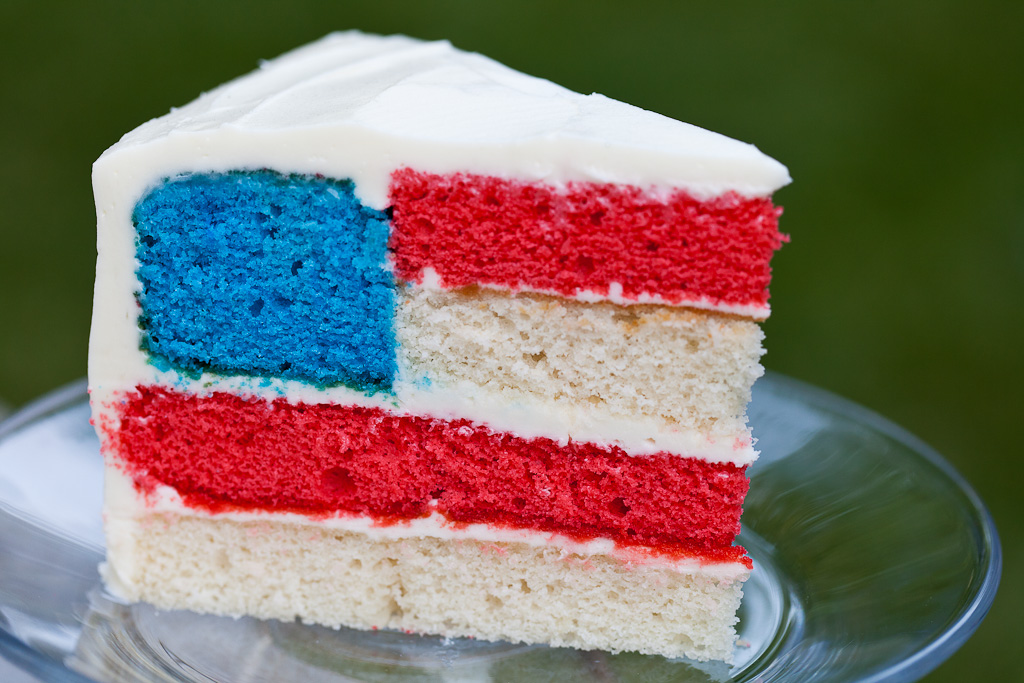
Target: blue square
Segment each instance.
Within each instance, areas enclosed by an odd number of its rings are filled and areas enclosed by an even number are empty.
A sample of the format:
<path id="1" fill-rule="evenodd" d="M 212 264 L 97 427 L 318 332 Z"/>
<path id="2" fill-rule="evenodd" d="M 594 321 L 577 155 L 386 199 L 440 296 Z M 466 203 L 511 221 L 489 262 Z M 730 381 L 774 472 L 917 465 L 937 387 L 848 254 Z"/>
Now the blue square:
<path id="1" fill-rule="evenodd" d="M 299 380 L 319 386 L 345 385 L 371 392 L 390 389 L 395 376 L 394 281 L 386 266 L 389 226 L 387 213 L 365 208 L 355 197 L 350 181 L 260 171 L 186 175 L 169 179 L 147 194 L 134 208 L 139 266 L 142 346 L 151 356 L 193 377 L 206 370 L 227 375 L 251 375 Z"/>

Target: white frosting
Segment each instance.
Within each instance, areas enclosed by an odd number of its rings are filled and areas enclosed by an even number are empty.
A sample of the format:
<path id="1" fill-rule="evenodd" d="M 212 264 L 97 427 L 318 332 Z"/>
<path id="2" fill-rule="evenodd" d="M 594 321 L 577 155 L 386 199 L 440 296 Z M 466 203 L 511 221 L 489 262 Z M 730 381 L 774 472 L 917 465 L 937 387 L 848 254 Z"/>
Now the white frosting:
<path id="1" fill-rule="evenodd" d="M 628 299 L 622 295 L 623 288 L 620 282 L 610 282 L 608 293 L 604 294 L 586 290 L 577 291 L 574 295 L 568 296 L 555 290 L 540 289 L 527 286 L 520 287 L 515 291 L 543 294 L 560 298 L 571 299 L 585 303 L 608 302 L 620 305 L 649 304 L 666 305 L 679 305 L 655 293 L 643 292 L 636 296 Z M 703 297 L 699 299 L 689 299 L 685 301 L 685 308 L 714 311 L 748 318 L 759 321 L 767 319 L 771 313 L 769 304 L 755 305 L 739 305 L 718 302 Z M 415 285 L 423 289 L 445 290 L 441 277 L 434 269 L 428 267 L 421 270 L 421 281 Z M 505 287 L 484 283 L 479 285 L 484 288 L 502 291 L 508 291 Z"/>
<path id="2" fill-rule="evenodd" d="M 128 213 L 146 189 L 163 178 L 180 172 L 264 168 L 353 179 L 361 201 L 377 209 L 385 208 L 391 171 L 404 166 L 440 173 L 462 171 L 555 183 L 575 180 L 622 183 L 657 188 L 681 187 L 702 198 L 732 191 L 749 196 L 766 196 L 790 181 L 786 168 L 748 144 L 598 95 L 581 95 L 545 80 L 521 74 L 481 55 L 459 51 L 446 42 L 422 42 L 402 36 L 381 37 L 350 32 L 333 34 L 264 64 L 256 71 L 213 90 L 189 104 L 128 133 L 96 161 L 94 179 L 100 212 Z"/>
<path id="3" fill-rule="evenodd" d="M 265 520 L 349 531 L 364 534 L 372 539 L 392 539 L 416 537 L 431 537 L 449 541 L 469 540 L 486 543 L 521 543 L 535 546 L 554 545 L 567 554 L 610 556 L 625 562 L 673 568 L 677 571 L 703 574 L 722 580 L 744 580 L 750 572 L 741 562 L 703 562 L 695 558 L 681 558 L 661 555 L 628 546 L 622 546 L 609 539 L 579 541 L 556 533 L 500 527 L 481 523 L 469 524 L 451 523 L 438 513 L 402 522 L 383 525 L 368 516 L 348 515 L 311 519 L 300 514 L 283 512 L 236 512 L 217 513 L 216 518 L 240 522 Z M 121 524 L 110 524 L 112 520 L 137 519 L 149 514 L 171 514 L 210 517 L 209 513 L 194 510 L 185 505 L 178 493 L 169 487 L 161 486 L 153 493 L 143 496 L 137 493 L 130 479 L 115 467 L 107 466 L 105 483 L 105 514 L 107 522 L 108 545 L 116 545 L 119 541 L 116 535 L 130 533 L 130 529 Z"/>

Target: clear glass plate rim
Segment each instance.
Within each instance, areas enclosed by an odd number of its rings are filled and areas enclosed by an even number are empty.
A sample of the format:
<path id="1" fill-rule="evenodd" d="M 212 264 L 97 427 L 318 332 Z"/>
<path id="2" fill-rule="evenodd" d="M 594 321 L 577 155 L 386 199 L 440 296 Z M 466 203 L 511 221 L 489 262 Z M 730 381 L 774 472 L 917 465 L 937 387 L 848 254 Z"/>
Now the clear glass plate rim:
<path id="1" fill-rule="evenodd" d="M 907 430 L 869 408 L 798 379 L 768 371 L 765 384 L 793 387 L 798 392 L 813 399 L 818 407 L 859 421 L 905 445 L 950 480 L 969 503 L 979 527 L 980 559 L 984 564 L 983 571 L 979 572 L 970 602 L 940 635 L 903 660 L 883 670 L 861 679 L 861 683 L 898 683 L 917 680 L 936 668 L 962 646 L 978 628 L 993 604 L 1001 575 L 1002 551 L 994 520 L 980 497 L 967 480 L 931 446 Z M 52 680 L 55 674 L 68 683 L 97 683 L 93 680 L 64 667 L 56 661 L 42 656 L 34 649 L 0 629 L 0 656 L 29 674 Z M 0 420 L 0 439 L 23 426 L 81 399 L 88 391 L 87 380 L 82 378 L 51 391 Z"/>
<path id="2" fill-rule="evenodd" d="M 983 501 L 970 483 L 935 449 L 908 430 L 867 407 L 798 379 L 767 371 L 765 376 L 773 385 L 794 387 L 801 393 L 814 399 L 818 407 L 853 418 L 902 443 L 950 480 L 969 503 L 979 527 L 979 555 L 984 566 L 976 581 L 971 601 L 941 635 L 905 659 L 860 681 L 860 683 L 900 683 L 916 681 L 936 668 L 952 655 L 972 636 L 990 610 L 995 598 L 1001 576 L 1002 564 L 1002 550 L 995 522 Z"/>
<path id="3" fill-rule="evenodd" d="M 30 675 L 45 681 L 60 681 L 68 683 L 97 683 L 93 680 L 64 667 L 61 663 L 41 655 L 38 651 L 0 628 L 0 656 L 19 669 Z M 83 378 L 69 383 L 41 396 L 0 420 L 0 440 L 24 426 L 81 398 L 87 391 L 87 380 Z M 59 530 L 50 529 L 59 534 Z"/>

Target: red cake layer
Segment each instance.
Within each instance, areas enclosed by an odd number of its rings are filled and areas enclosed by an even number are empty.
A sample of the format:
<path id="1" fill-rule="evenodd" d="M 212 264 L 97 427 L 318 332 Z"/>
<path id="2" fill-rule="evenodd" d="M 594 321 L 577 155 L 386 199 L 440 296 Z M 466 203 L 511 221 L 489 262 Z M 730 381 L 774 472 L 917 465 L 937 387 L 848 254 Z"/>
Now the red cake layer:
<path id="1" fill-rule="evenodd" d="M 767 304 L 771 256 L 788 238 L 778 232 L 779 209 L 767 198 L 745 198 L 732 193 L 701 202 L 680 190 L 663 199 L 634 186 L 578 182 L 560 189 L 547 185 L 464 174 L 438 175 L 404 169 L 394 172 L 390 190 L 393 214 L 391 243 L 396 273 L 402 279 L 421 282 L 423 268 L 434 268 L 446 288 L 480 284 L 555 292 L 571 297 L 584 290 L 607 296 L 612 282 L 622 285 L 622 296 L 630 301 L 648 293 L 674 304 L 703 301 L 718 304 L 763 307 Z"/>
<path id="2" fill-rule="evenodd" d="M 187 505 L 212 511 L 243 510 L 291 511 L 322 518 L 338 511 L 374 515 L 390 522 L 425 516 L 435 510 L 456 523 L 482 523 L 560 533 L 580 540 L 605 536 L 623 544 L 650 546 L 666 552 L 685 552 L 716 561 L 743 560 L 743 549 L 730 546 L 739 530 L 740 505 L 749 485 L 744 468 L 669 455 L 630 456 L 619 449 L 574 442 L 562 446 L 547 438 L 528 439 L 492 431 L 464 420 L 446 421 L 395 415 L 373 408 L 244 399 L 223 392 L 200 398 L 157 387 L 140 387 L 121 403 L 120 429 L 110 434 L 118 459 L 141 491 L 152 491 L 160 484 L 177 489 Z"/>

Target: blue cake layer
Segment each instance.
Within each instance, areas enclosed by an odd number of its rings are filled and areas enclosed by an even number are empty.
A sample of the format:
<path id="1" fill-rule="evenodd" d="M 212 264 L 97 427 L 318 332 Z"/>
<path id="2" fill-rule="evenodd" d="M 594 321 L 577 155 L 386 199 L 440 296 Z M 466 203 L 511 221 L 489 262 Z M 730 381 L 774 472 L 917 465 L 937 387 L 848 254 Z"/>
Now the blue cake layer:
<path id="1" fill-rule="evenodd" d="M 133 212 L 138 238 L 137 249 L 143 347 L 150 355 L 194 376 L 205 369 L 220 373 L 284 377 L 324 386 L 343 384 L 370 391 L 390 388 L 395 374 L 394 280 L 385 266 L 389 228 L 387 214 L 366 208 L 355 198 L 351 182 L 261 171 L 187 175 L 169 179 L 143 197 Z"/>

